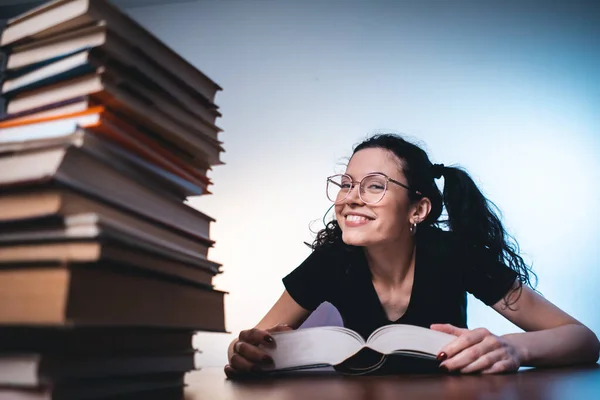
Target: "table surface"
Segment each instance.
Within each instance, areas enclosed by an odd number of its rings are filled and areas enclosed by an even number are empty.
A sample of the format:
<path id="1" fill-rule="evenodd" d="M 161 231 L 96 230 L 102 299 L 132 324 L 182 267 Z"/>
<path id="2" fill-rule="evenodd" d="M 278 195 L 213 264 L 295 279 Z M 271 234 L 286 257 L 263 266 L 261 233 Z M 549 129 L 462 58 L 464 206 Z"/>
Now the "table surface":
<path id="1" fill-rule="evenodd" d="M 189 374 L 186 378 L 185 400 L 287 400 L 328 399 L 356 400 L 427 399 L 434 398 L 467 400 L 472 399 L 525 399 L 529 400 L 544 399 L 577 399 L 600 399 L 600 366 L 596 364 L 587 367 L 547 369 L 526 369 L 515 373 L 499 375 L 464 375 L 460 376 L 440 375 L 408 375 L 359 377 L 344 376 L 328 373 L 304 373 L 246 381 L 235 381 L 227 380 L 221 368 L 208 368 Z"/>

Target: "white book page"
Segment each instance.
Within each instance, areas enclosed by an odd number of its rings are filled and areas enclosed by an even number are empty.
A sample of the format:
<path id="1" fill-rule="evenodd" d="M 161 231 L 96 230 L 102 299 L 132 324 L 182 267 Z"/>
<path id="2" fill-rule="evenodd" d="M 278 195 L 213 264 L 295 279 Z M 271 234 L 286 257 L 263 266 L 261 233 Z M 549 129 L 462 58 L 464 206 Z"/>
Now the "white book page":
<path id="1" fill-rule="evenodd" d="M 397 324 L 399 325 L 387 325 L 378 329 L 372 333 L 367 342 L 367 346 L 372 349 L 384 354 L 390 354 L 396 351 L 413 351 L 437 355 L 445 345 L 456 339 L 456 336 L 416 326 Z"/>
<path id="2" fill-rule="evenodd" d="M 91 28 L 87 27 L 80 30 L 64 33 L 66 34 L 53 36 L 45 40 L 37 40 L 32 43 L 16 46 L 11 54 L 9 55 L 6 68 L 9 70 L 18 68 L 54 58 L 88 48 L 92 48 L 104 44 L 106 35 L 104 29 L 104 25 L 101 21 L 98 25 Z"/>
<path id="3" fill-rule="evenodd" d="M 79 126 L 97 125 L 99 118 L 98 114 L 85 115 L 30 124 L 21 125 L 7 128 L 0 128 L 0 144 L 11 143 L 19 143 L 36 140 L 44 140 L 62 138 L 72 136 Z"/>
<path id="4" fill-rule="evenodd" d="M 34 386 L 39 384 L 38 375 L 38 370 L 41 356 L 37 354 L 8 354 L 0 356 L 0 385 L 13 385 L 17 386 L 21 385 L 28 386 Z"/>
<path id="5" fill-rule="evenodd" d="M 32 153 L 27 153 L 10 156 L 4 156 L 0 157 L 0 183 L 5 184 L 13 184 L 22 181 L 32 181 L 45 179 L 55 174 L 60 167 L 66 153 L 65 149 L 48 149 L 48 150 Z"/>
<path id="6" fill-rule="evenodd" d="M 284 332 L 271 333 L 276 346 L 273 350 L 265 346 L 260 347 L 274 359 L 274 366 L 263 369 L 268 370 L 275 370 L 323 364 L 332 365 L 338 364 L 357 352 L 363 347 L 364 341 L 358 334 L 348 329 L 340 327 L 316 327 Z"/>
<path id="7" fill-rule="evenodd" d="M 10 80 L 5 81 L 2 90 L 5 93 L 36 82 L 43 79 L 51 77 L 60 73 L 66 72 L 79 66 L 85 65 L 89 60 L 89 51 L 73 55 L 37 69 L 31 72 Z"/>

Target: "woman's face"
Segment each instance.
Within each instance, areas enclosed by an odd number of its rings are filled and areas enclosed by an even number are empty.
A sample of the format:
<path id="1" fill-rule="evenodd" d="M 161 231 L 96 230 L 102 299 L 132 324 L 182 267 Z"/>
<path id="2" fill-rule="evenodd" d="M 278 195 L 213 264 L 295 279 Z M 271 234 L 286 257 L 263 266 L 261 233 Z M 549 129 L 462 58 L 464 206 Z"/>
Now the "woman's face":
<path id="1" fill-rule="evenodd" d="M 410 229 L 410 219 L 411 205 L 407 190 L 396 184 L 390 182 L 382 199 L 377 204 L 365 204 L 360 198 L 358 184 L 353 188 L 346 198 L 335 206 L 336 218 L 343 233 L 342 237 L 345 244 L 357 246 L 370 246 L 388 243 L 396 241 Z M 382 173 L 402 183 L 407 184 L 407 180 L 401 170 L 400 160 L 390 151 L 378 148 L 361 149 L 353 155 L 348 165 L 345 173 L 352 177 L 353 181 L 360 182 L 365 175 L 376 172 Z"/>

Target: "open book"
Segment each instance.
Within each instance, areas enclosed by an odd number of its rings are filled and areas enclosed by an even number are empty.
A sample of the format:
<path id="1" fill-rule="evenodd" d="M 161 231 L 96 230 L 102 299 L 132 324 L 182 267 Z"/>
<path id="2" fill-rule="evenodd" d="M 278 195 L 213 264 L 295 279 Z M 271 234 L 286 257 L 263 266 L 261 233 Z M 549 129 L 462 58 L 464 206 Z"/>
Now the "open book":
<path id="1" fill-rule="evenodd" d="M 374 331 L 366 341 L 356 332 L 346 328 L 334 326 L 309 328 L 290 331 L 271 333 L 276 343 L 276 348 L 262 348 L 274 359 L 274 365 L 263 370 L 271 372 L 279 372 L 333 366 L 335 370 L 346 374 L 391 373 L 427 373 L 439 371 L 439 362 L 436 357 L 443 347 L 457 337 L 452 335 L 420 327 L 409 325 L 394 324 L 384 326 Z"/>

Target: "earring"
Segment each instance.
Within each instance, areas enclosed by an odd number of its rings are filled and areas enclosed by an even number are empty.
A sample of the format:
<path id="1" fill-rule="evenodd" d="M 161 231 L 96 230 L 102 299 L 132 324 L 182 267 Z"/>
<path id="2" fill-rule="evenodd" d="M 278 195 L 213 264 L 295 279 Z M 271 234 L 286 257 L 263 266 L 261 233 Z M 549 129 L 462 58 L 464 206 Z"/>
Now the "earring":
<path id="1" fill-rule="evenodd" d="M 419 222 L 418 218 L 417 220 L 416 218 L 415 220 L 410 226 L 410 231 L 413 235 L 416 234 L 417 230 L 417 225 Z"/>

